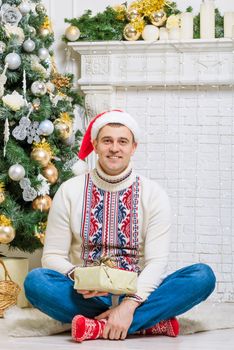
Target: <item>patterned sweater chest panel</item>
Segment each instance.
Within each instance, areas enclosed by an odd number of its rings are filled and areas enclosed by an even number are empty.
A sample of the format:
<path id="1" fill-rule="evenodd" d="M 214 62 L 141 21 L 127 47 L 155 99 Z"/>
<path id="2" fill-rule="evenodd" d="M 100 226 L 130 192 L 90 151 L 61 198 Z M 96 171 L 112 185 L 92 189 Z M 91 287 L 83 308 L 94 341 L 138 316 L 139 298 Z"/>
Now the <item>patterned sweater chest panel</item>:
<path id="1" fill-rule="evenodd" d="M 114 257 L 117 266 L 126 270 L 130 270 L 139 271 L 139 247 L 138 240 L 139 230 L 138 217 L 139 195 L 139 177 L 136 176 L 134 183 L 124 190 L 113 192 L 106 191 L 99 188 L 94 184 L 88 173 L 84 187 L 84 195 L 82 212 L 81 231 L 82 247 L 81 254 L 81 258 L 84 263 L 84 266 L 91 265 L 103 255 Z"/>

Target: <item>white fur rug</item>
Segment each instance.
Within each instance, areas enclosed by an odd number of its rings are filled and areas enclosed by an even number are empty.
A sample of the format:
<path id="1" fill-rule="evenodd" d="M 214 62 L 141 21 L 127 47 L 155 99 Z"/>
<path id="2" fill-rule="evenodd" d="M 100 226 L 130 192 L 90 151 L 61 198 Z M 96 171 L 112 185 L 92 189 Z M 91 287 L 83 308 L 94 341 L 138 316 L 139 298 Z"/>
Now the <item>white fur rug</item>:
<path id="1" fill-rule="evenodd" d="M 179 317 L 180 327 L 180 334 L 184 335 L 199 332 L 218 329 L 234 328 L 234 303 L 211 303 L 205 302 L 192 309 Z M 45 336 L 64 332 L 70 330 L 71 326 L 54 320 L 48 316 L 36 309 L 21 309 L 16 306 L 7 309 L 4 315 L 9 335 L 16 337 L 22 337 Z"/>

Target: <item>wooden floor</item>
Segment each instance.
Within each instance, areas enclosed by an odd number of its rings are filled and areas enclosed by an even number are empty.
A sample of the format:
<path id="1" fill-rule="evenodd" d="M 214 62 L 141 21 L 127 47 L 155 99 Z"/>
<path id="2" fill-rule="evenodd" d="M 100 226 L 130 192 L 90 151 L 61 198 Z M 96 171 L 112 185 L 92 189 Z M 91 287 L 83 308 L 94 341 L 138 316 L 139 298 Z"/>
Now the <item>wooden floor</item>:
<path id="1" fill-rule="evenodd" d="M 43 337 L 21 338 L 8 337 L 5 326 L 4 319 L 0 319 L 0 349 L 3 350 L 56 350 L 67 350 L 76 349 L 80 347 L 84 350 L 135 350 L 141 349 L 152 350 L 230 350 L 234 350 L 234 328 L 222 330 L 212 331 L 180 336 L 173 338 L 162 336 L 132 336 L 123 341 L 96 340 L 83 342 L 82 344 L 76 343 L 71 340 L 70 333 Z"/>

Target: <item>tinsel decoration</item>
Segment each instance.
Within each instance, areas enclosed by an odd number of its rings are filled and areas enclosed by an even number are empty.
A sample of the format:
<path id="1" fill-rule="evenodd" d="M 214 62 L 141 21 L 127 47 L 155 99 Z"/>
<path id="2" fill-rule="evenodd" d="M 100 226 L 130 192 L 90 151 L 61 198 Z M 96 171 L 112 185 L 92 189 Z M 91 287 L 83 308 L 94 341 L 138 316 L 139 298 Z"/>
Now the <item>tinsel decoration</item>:
<path id="1" fill-rule="evenodd" d="M 61 90 L 63 88 L 70 88 L 71 86 L 71 79 L 69 77 L 61 75 L 62 74 L 55 74 L 51 82 L 53 83 L 58 90 Z"/>
<path id="2" fill-rule="evenodd" d="M 127 8 L 125 4 L 123 4 L 119 5 L 113 6 L 113 8 L 116 13 L 116 19 L 122 21 L 124 21 L 126 17 L 127 12 Z"/>
<path id="3" fill-rule="evenodd" d="M 133 2 L 132 2 L 130 6 L 129 5 L 129 10 L 132 9 L 136 9 L 139 13 L 141 16 L 148 17 L 152 14 L 151 13 L 161 10 L 168 2 L 164 0 L 138 0 Z"/>
<path id="4" fill-rule="evenodd" d="M 52 33 L 52 25 L 50 20 L 48 16 L 46 16 L 45 20 L 41 27 L 41 30 L 45 29 L 49 31 L 49 33 Z"/>

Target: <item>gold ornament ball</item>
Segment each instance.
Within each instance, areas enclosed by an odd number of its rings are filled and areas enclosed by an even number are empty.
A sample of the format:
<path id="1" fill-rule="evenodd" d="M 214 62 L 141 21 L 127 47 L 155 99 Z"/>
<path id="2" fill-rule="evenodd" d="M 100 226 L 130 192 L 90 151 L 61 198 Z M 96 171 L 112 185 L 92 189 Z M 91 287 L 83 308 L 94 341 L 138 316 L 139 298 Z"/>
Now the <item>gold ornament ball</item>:
<path id="1" fill-rule="evenodd" d="M 15 237 L 15 229 L 11 226 L 0 226 L 0 243 L 5 244 L 7 244 L 11 242 Z"/>
<path id="2" fill-rule="evenodd" d="M 50 209 L 52 202 L 52 200 L 50 196 L 46 195 L 42 196 L 40 196 L 33 200 L 32 205 L 32 206 L 34 210 L 40 210 L 41 212 L 48 211 Z"/>
<path id="3" fill-rule="evenodd" d="M 133 8 L 132 9 L 130 8 L 127 12 L 126 16 L 127 16 L 128 21 L 130 21 L 130 22 L 135 20 L 140 17 L 138 10 Z"/>
<path id="4" fill-rule="evenodd" d="M 4 192 L 0 192 L 0 204 L 4 202 L 5 198 Z"/>
<path id="5" fill-rule="evenodd" d="M 42 28 L 39 29 L 39 32 L 42 37 L 45 37 L 49 35 L 50 34 L 50 30 L 47 28 L 42 27 Z"/>
<path id="6" fill-rule="evenodd" d="M 43 166 L 41 167 L 46 167 L 48 164 L 51 158 L 50 154 L 45 150 L 41 148 L 34 148 L 31 153 L 31 158 L 38 162 Z"/>
<path id="7" fill-rule="evenodd" d="M 35 8 L 37 13 L 45 13 L 46 11 L 46 9 L 44 5 L 42 4 L 37 4 Z"/>
<path id="8" fill-rule="evenodd" d="M 57 120 L 57 121 L 54 122 L 55 128 L 58 132 L 59 131 L 60 136 L 62 139 L 66 139 L 70 137 L 72 132 L 72 128 L 70 124 L 69 126 L 69 123 L 62 122 Z"/>
<path id="9" fill-rule="evenodd" d="M 70 41 L 76 41 L 80 36 L 80 30 L 75 26 L 70 26 L 66 29 L 65 34 L 66 38 Z"/>
<path id="10" fill-rule="evenodd" d="M 153 25 L 158 26 L 158 27 L 163 25 L 165 22 L 167 18 L 166 13 L 162 10 L 154 12 L 150 15 L 150 20 Z"/>
<path id="11" fill-rule="evenodd" d="M 40 241 L 42 245 L 44 245 L 45 239 L 45 234 L 43 233 L 39 233 L 35 235 Z"/>
<path id="12" fill-rule="evenodd" d="M 132 24 L 127 24 L 124 29 L 124 30 L 123 34 L 125 39 L 129 41 L 134 41 L 138 40 L 141 34 L 141 33 L 136 30 Z"/>
<path id="13" fill-rule="evenodd" d="M 58 171 L 56 167 L 51 163 L 47 165 L 43 170 L 43 176 L 47 179 L 50 184 L 52 184 L 56 183 L 56 182 L 58 178 Z"/>

